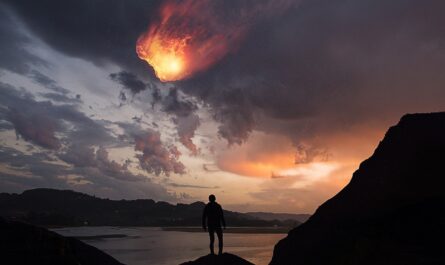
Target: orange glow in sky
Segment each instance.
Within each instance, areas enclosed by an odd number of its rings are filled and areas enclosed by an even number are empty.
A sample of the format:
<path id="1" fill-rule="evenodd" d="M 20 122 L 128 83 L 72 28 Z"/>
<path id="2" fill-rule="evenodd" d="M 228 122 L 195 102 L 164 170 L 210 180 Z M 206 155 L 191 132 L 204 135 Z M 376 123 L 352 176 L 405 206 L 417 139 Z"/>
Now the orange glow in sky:
<path id="1" fill-rule="evenodd" d="M 189 72 L 187 70 L 187 61 L 185 53 L 187 42 L 187 38 L 182 39 L 168 38 L 163 38 L 160 34 L 152 33 L 147 35 L 149 36 L 144 35 L 138 40 L 137 51 L 138 56 L 152 66 L 157 77 L 163 82 L 180 80 L 187 77 Z"/>
<path id="2" fill-rule="evenodd" d="M 235 48 L 243 35 L 243 27 L 230 27 L 226 25 L 218 25 L 212 14 L 209 1 L 182 1 L 176 2 L 168 1 L 163 4 L 159 13 L 159 20 L 151 23 L 150 28 L 138 38 L 136 46 L 136 51 L 140 59 L 145 60 L 154 70 L 157 77 L 163 82 L 183 80 L 191 77 L 195 74 L 205 70 L 217 62 L 233 49 Z"/>

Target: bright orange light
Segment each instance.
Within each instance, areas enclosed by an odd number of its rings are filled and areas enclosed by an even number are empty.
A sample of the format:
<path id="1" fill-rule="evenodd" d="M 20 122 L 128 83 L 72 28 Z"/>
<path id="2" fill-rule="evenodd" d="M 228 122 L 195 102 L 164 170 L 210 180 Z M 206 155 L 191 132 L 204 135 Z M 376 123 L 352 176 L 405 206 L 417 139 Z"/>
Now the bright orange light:
<path id="1" fill-rule="evenodd" d="M 188 73 L 186 70 L 186 60 L 185 51 L 187 43 L 187 39 L 164 39 L 158 34 L 150 32 L 148 35 L 144 35 L 139 38 L 136 49 L 138 56 L 152 66 L 156 75 L 162 82 L 179 80 L 187 77 Z"/>
<path id="2" fill-rule="evenodd" d="M 157 77 L 163 82 L 187 79 L 198 73 L 206 70 L 215 64 L 228 54 L 237 50 L 249 28 L 262 18 L 278 15 L 290 6 L 294 5 L 294 0 L 237 1 L 233 8 L 227 9 L 223 1 L 199 0 L 184 0 L 178 1 L 164 0 L 158 13 L 158 18 L 151 20 L 149 29 L 138 38 L 136 46 L 136 51 L 140 59 L 144 60 L 152 66 Z"/>
<path id="3" fill-rule="evenodd" d="M 215 17 L 213 7 L 211 1 L 193 1 L 186 0 L 182 1 L 165 1 L 159 13 L 160 19 L 152 22 L 148 31 L 144 33 L 138 38 L 136 46 L 136 51 L 140 59 L 144 60 L 153 67 L 156 75 L 163 82 L 187 79 L 197 73 L 205 70 L 218 61 L 228 53 L 236 48 L 238 43 L 243 35 L 245 28 L 241 25 L 221 24 Z"/>

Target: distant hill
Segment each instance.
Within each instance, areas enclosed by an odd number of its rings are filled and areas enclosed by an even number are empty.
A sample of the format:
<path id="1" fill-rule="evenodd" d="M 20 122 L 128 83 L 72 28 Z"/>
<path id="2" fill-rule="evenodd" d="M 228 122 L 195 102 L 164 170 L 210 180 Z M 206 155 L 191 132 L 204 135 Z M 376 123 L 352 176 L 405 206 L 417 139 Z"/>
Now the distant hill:
<path id="1" fill-rule="evenodd" d="M 200 226 L 202 212 L 205 205 L 202 201 L 189 204 L 181 204 L 173 205 L 166 202 L 156 202 L 150 199 L 132 200 L 112 200 L 99 198 L 85 194 L 68 190 L 42 189 L 34 189 L 17 194 L 0 193 L 0 215 L 7 218 L 25 221 L 36 225 L 53 226 L 77 226 L 82 225 L 107 226 Z M 291 220 L 286 221 L 270 220 L 263 220 L 246 214 L 229 211 L 224 211 L 226 221 L 229 226 L 252 226 L 261 227 L 274 226 L 295 227 L 301 223 Z"/>
<path id="2" fill-rule="evenodd" d="M 258 212 L 247 212 L 246 214 L 253 217 L 264 220 L 278 220 L 283 221 L 290 220 L 294 220 L 299 222 L 302 223 L 308 220 L 311 215 L 309 214 L 298 214 L 282 213 L 278 213 Z"/>
<path id="3" fill-rule="evenodd" d="M 0 217 L 0 242 L 1 264 L 14 265 L 32 264 L 33 265 L 80 265 L 95 265 L 99 264 L 114 265 L 124 265 L 107 254 L 74 238 L 64 237 L 46 229 L 18 222 L 5 220 Z"/>
<path id="4" fill-rule="evenodd" d="M 339 193 L 319 207 L 313 216 L 305 223 L 289 232 L 288 236 L 279 242 L 275 247 L 271 265 L 355 265 L 410 265 L 445 264 L 445 113 L 434 113 L 432 114 L 417 114 L 404 116 L 398 124 L 390 129 L 371 157 L 362 163 L 347 186 Z"/>

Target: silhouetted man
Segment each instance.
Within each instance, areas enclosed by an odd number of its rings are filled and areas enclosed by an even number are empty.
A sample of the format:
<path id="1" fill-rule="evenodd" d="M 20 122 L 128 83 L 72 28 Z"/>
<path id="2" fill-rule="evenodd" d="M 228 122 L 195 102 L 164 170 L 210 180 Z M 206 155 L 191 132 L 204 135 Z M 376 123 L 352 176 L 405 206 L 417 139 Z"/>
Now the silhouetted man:
<path id="1" fill-rule="evenodd" d="M 213 194 L 209 196 L 209 203 L 205 207 L 203 212 L 202 221 L 202 225 L 204 230 L 206 231 L 208 226 L 208 230 L 210 238 L 210 250 L 211 254 L 214 254 L 214 239 L 215 241 L 214 233 L 216 232 L 218 239 L 219 246 L 219 250 L 218 254 L 221 255 L 223 250 L 223 235 L 221 225 L 222 224 L 225 230 L 226 226 L 222 208 L 216 201 L 216 197 Z M 207 226 L 205 225 L 207 220 Z"/>

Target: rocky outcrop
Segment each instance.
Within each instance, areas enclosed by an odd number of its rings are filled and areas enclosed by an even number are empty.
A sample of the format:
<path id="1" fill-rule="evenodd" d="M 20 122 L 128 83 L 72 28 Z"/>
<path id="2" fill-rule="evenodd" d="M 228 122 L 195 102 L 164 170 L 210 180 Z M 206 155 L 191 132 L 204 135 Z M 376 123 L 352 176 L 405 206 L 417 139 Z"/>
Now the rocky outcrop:
<path id="1" fill-rule="evenodd" d="M 38 227 L 18 222 L 4 220 L 0 218 L 0 248 L 1 264 L 12 265 L 20 265 L 25 264 L 38 265 L 123 265 L 110 256 L 99 250 L 76 239 L 62 236 L 43 228 Z"/>
<path id="2" fill-rule="evenodd" d="M 350 183 L 339 193 L 319 207 L 315 214 L 304 224 L 292 230 L 285 239 L 281 240 L 275 247 L 271 265 L 326 264 L 395 265 L 445 264 L 445 113 L 405 115 L 398 124 L 390 129 L 372 156 L 361 164 L 358 170 L 354 173 Z"/>
<path id="3" fill-rule="evenodd" d="M 201 257 L 194 261 L 191 261 L 180 264 L 183 265 L 253 265 L 253 263 L 251 263 L 235 255 L 227 253 L 225 253 L 221 255 L 214 255 L 210 254 L 206 256 Z"/>

